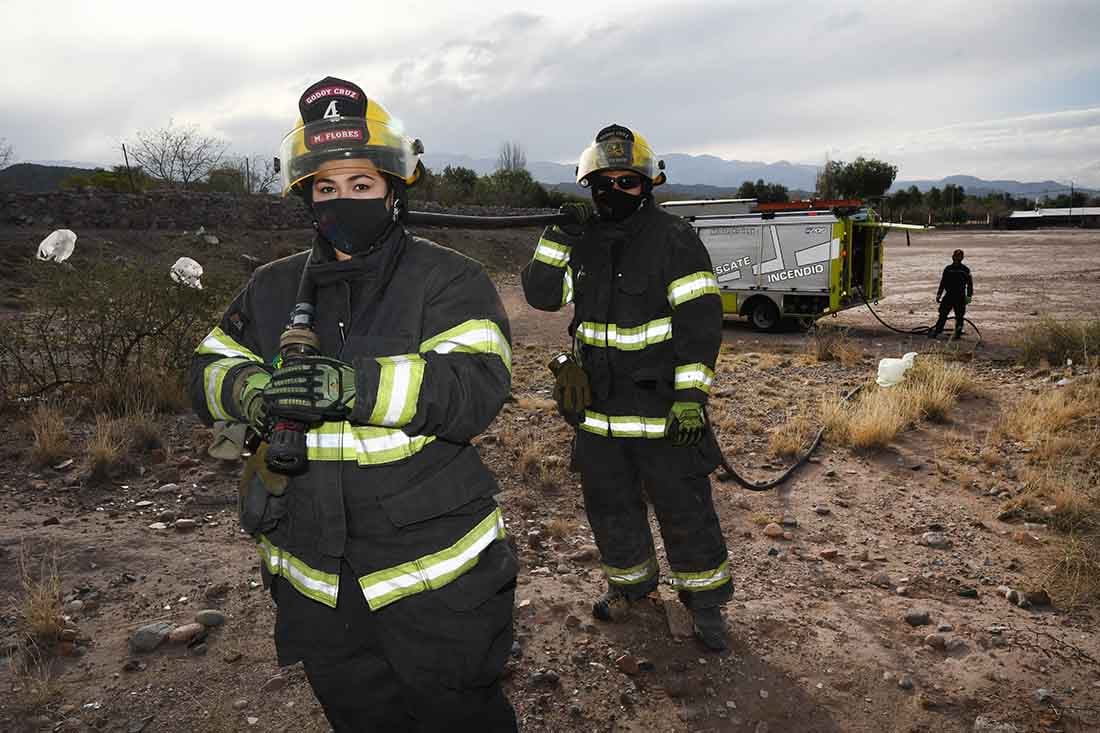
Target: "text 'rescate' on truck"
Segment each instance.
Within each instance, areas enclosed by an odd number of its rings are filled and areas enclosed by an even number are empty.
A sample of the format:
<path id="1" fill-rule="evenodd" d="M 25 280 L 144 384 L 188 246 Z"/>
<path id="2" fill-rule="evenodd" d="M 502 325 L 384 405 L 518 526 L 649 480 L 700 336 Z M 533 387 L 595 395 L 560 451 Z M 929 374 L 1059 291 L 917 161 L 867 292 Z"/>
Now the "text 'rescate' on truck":
<path id="1" fill-rule="evenodd" d="M 926 229 L 921 226 L 882 222 L 872 209 L 859 200 L 816 200 L 758 204 L 752 198 L 696 201 L 667 201 L 661 207 L 690 221 L 709 252 L 719 286 L 725 315 L 745 315 L 756 330 L 773 331 L 786 320 L 809 321 L 883 298 L 883 241 L 889 229 Z"/>

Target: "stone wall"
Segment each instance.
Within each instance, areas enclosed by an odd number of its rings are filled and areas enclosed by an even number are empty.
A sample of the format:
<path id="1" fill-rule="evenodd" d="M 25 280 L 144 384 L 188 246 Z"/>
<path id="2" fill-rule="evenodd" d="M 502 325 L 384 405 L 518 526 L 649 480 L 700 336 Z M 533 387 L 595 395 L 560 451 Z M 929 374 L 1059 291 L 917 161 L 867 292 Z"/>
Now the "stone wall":
<path id="1" fill-rule="evenodd" d="M 247 196 L 243 195 L 163 191 L 138 194 L 90 191 L 86 192 L 22 193 L 0 193 L 0 225 L 81 229 L 129 229 L 196 230 L 201 226 L 207 229 L 284 229 L 309 227 L 309 220 L 303 203 L 295 195 L 286 199 L 268 195 Z M 543 213 L 547 210 L 469 206 L 447 207 L 448 212 L 472 215 L 495 215 Z M 444 211 L 443 207 L 432 203 L 416 202 L 412 208 L 424 211 Z"/>

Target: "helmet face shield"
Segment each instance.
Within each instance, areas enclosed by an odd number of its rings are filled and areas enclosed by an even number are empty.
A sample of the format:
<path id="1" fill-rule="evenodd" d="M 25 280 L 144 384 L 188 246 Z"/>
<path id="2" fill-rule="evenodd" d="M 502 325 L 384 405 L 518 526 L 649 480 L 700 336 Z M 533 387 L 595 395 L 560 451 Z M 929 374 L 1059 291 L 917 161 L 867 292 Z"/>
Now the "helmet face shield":
<path id="1" fill-rule="evenodd" d="M 300 120 L 297 127 L 284 137 L 279 152 L 281 189 L 284 195 L 303 180 L 317 173 L 322 164 L 332 161 L 355 160 L 367 160 L 380 171 L 395 176 L 412 186 L 419 177 L 419 155 L 422 151 L 419 142 L 411 139 L 383 113 L 375 117 L 368 108 L 367 117 L 331 117 L 304 124 Z"/>
<path id="2" fill-rule="evenodd" d="M 655 185 L 659 185 L 665 181 L 663 161 L 659 161 L 647 142 L 642 136 L 623 127 L 614 125 L 601 131 L 594 142 L 582 152 L 577 165 L 576 182 L 581 185 L 587 185 L 587 177 L 592 173 L 603 170 L 630 170 L 648 178 Z"/>

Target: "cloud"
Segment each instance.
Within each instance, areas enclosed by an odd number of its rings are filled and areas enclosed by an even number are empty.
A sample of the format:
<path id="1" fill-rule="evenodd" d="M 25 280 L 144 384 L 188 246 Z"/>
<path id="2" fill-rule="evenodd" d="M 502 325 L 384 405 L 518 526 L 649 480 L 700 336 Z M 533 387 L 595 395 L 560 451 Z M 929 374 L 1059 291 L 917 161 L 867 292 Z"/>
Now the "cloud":
<path id="1" fill-rule="evenodd" d="M 88 20 L 88 30 L 39 22 L 12 36 L 11 25 L 0 37 L 17 68 L 0 81 L 0 131 L 24 158 L 80 158 L 112 156 L 114 141 L 168 120 L 200 123 L 244 151 L 273 150 L 294 119 L 300 90 L 327 73 L 352 79 L 385 104 L 431 150 L 491 157 L 502 140 L 520 140 L 531 160 L 573 160 L 597 129 L 612 121 L 635 125 L 662 151 L 706 153 L 749 160 L 820 162 L 829 150 L 836 157 L 868 152 L 900 164 L 904 178 L 955 173 L 1039 178 L 1095 174 L 1085 161 L 1099 160 L 1100 48 L 1093 37 L 1100 24 L 1100 2 L 1067 0 L 1042 3 L 1007 0 L 990 7 L 942 0 L 878 6 L 870 13 L 862 2 L 800 3 L 725 2 L 637 3 L 630 10 L 570 0 L 539 2 L 518 13 L 490 1 L 464 10 L 417 1 L 400 17 L 380 19 L 366 9 L 351 10 L 340 24 L 287 9 L 297 18 L 292 31 L 278 10 L 234 31 L 244 16 L 205 30 L 191 21 L 141 32 L 156 19 L 143 9 L 119 29 L 117 19 Z M 53 52 L 43 55 L 37 34 L 44 34 Z"/>

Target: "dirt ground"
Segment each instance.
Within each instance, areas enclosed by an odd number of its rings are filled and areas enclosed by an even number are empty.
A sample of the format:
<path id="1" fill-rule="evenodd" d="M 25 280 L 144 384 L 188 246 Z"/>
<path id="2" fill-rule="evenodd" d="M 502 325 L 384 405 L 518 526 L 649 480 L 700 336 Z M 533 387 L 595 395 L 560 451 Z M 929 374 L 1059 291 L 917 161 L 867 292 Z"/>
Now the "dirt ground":
<path id="1" fill-rule="evenodd" d="M 713 492 L 729 548 L 737 595 L 726 607 L 733 649 L 724 655 L 709 654 L 681 633 L 682 609 L 667 589 L 637 605 L 627 623 L 596 623 L 588 608 L 604 587 L 576 476 L 567 473 L 571 433 L 552 410 L 546 361 L 565 345 L 566 316 L 527 309 L 518 284 L 518 269 L 529 257 L 538 232 L 466 232 L 450 230 L 425 234 L 489 262 L 510 313 L 516 352 L 512 401 L 477 444 L 499 480 L 507 527 L 521 560 L 513 654 L 506 684 L 524 731 L 866 731 L 1087 731 L 1100 729 L 1100 641 L 1097 609 L 1018 608 L 996 592 L 997 586 L 1038 589 L 1045 560 L 1061 540 L 1053 531 L 1029 527 L 1030 545 L 1013 539 L 1018 526 L 997 520 L 1004 492 L 1018 492 L 1027 449 L 989 437 L 1003 409 L 1025 395 L 1053 389 L 1050 373 L 1013 365 L 1012 339 L 1022 325 L 1042 317 L 1100 317 L 1100 232 L 931 233 L 888 238 L 882 318 L 903 327 L 928 324 L 935 316 L 934 289 L 953 248 L 964 248 L 976 283 L 970 313 L 984 340 L 975 352 L 973 332 L 958 347 L 984 391 L 954 406 L 946 423 L 911 428 L 883 452 L 861 453 L 826 442 L 782 492 L 753 493 L 716 480 Z M 67 613 L 78 632 L 66 655 L 55 659 L 49 694 L 31 701 L 36 685 L 16 673 L 0 647 L 0 730 L 206 731 L 328 731 L 301 670 L 277 668 L 271 636 L 274 609 L 259 581 L 257 552 L 235 524 L 235 478 L 240 466 L 206 456 L 207 433 L 190 414 L 164 420 L 165 451 L 142 456 L 129 476 L 108 486 L 89 486 L 81 456 L 62 468 L 33 471 L 26 460 L 27 428 L 15 418 L 0 427 L 0 599 L 18 599 L 20 557 L 55 556 Z M 744 320 L 728 321 L 713 397 L 729 414 L 718 435 L 731 463 L 756 479 L 777 474 L 785 463 L 767 456 L 767 430 L 821 397 L 872 379 L 878 358 L 946 347 L 888 331 L 862 309 L 838 317 L 862 356 L 851 366 L 809 359 L 805 333 L 755 334 Z M 157 621 L 184 624 L 202 609 L 218 609 L 227 619 L 200 644 L 131 655 L 126 641 L 137 627 Z M 241 253 L 263 260 L 296 243 L 304 233 L 224 233 L 222 249 L 206 252 L 207 266 L 247 271 Z M 131 254 L 145 244 L 138 232 L 88 232 L 82 245 L 99 254 Z M 0 229 L 0 253 L 31 252 L 43 233 Z M 13 610 L 0 606 L 0 640 L 15 628 Z M 788 539 L 765 536 L 767 519 L 783 520 Z M 942 549 L 920 543 L 927 531 L 945 535 Z M 73 420 L 73 444 L 80 445 L 90 427 Z M 179 518 L 197 519 L 194 529 L 178 530 L 169 523 Z M 161 241 L 156 254 L 174 260 L 172 241 Z M 996 462 L 975 461 L 981 451 L 996 452 Z M 927 612 L 927 624 L 910 625 L 915 612 Z"/>

